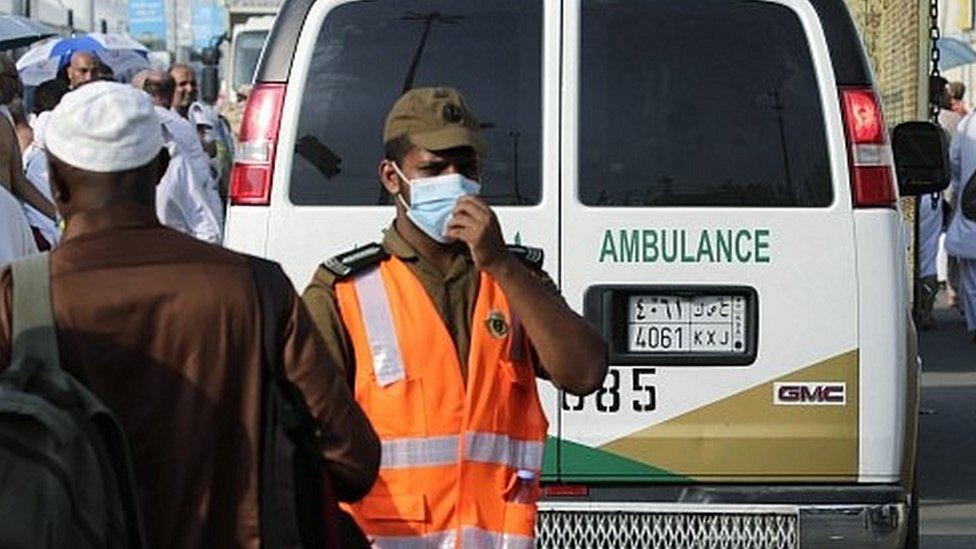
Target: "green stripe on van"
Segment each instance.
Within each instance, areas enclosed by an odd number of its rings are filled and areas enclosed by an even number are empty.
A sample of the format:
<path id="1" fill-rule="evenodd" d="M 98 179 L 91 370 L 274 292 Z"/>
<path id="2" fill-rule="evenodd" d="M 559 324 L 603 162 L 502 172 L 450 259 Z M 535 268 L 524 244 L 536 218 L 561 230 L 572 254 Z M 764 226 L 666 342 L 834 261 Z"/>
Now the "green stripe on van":
<path id="1" fill-rule="evenodd" d="M 693 482 L 690 478 L 679 475 L 605 451 L 554 437 L 549 437 L 546 442 L 542 481 L 614 481 L 619 482 L 638 481 L 645 482 L 649 480 L 656 482 Z M 562 462 L 561 478 L 559 474 L 558 460 Z"/>

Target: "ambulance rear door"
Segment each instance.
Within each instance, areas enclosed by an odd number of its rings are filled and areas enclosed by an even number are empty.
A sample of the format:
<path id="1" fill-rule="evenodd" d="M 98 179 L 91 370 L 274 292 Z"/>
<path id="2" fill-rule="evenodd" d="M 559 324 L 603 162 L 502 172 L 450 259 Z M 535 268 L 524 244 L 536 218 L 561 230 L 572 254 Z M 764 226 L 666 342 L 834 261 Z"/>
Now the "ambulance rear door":
<path id="1" fill-rule="evenodd" d="M 559 279 L 566 298 L 602 330 L 611 344 L 611 369 L 602 390 L 584 399 L 566 395 L 561 399 L 547 478 L 573 482 L 854 482 L 858 475 L 858 320 L 853 219 L 842 118 L 828 51 L 816 14 L 807 2 L 575 0 L 565 3 L 561 165 L 562 171 Z"/>

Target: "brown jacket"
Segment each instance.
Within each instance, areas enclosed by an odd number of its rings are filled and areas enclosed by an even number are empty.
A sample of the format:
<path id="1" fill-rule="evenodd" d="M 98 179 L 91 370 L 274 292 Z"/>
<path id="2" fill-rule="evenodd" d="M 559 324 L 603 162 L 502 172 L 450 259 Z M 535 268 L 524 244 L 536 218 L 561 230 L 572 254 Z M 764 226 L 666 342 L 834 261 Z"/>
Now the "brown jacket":
<path id="1" fill-rule="evenodd" d="M 118 417 L 128 435 L 144 525 L 151 548 L 192 548 L 258 547 L 258 488 L 262 354 L 259 300 L 247 257 L 203 243 L 159 225 L 152 211 L 132 206 L 73 216 L 60 247 L 51 256 L 53 306 L 64 367 L 89 386 Z M 325 433 L 321 449 L 340 499 L 357 500 L 369 491 L 378 469 L 379 445 L 375 433 L 353 399 L 341 372 L 325 361 L 324 349 L 304 307 L 280 270 L 276 279 L 266 281 L 288 305 L 281 360 L 287 375 L 302 393 Z M 9 366 L 12 283 L 9 268 L 0 272 L 0 371 Z"/>

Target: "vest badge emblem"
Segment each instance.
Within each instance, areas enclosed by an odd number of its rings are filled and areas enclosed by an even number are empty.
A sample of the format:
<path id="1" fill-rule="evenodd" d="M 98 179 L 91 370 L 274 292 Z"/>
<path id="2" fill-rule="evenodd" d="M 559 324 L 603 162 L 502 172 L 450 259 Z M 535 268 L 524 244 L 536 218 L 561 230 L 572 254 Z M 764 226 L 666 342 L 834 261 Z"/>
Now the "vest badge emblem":
<path id="1" fill-rule="evenodd" d="M 497 339 L 501 339 L 507 336 L 509 332 L 509 325 L 504 314 L 500 311 L 491 311 L 486 321 L 486 325 L 490 334 Z"/>

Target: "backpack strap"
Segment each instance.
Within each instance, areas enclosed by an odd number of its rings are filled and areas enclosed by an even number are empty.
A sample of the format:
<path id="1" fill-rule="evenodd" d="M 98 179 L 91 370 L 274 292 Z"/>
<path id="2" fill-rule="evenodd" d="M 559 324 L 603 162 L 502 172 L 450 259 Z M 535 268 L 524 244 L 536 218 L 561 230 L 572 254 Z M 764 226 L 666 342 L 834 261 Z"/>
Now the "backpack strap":
<path id="1" fill-rule="evenodd" d="M 101 463 L 111 464 L 114 474 L 105 476 L 114 483 L 107 490 L 117 494 L 120 514 L 115 525 L 124 529 L 123 535 L 129 549 L 137 549 L 146 546 L 140 520 L 134 485 L 131 461 L 124 431 L 112 413 L 83 385 L 62 369 L 51 298 L 50 257 L 48 251 L 26 257 L 11 264 L 13 283 L 12 327 L 13 343 L 10 366 L 1 379 L 22 389 L 30 384 L 40 388 L 46 399 L 62 404 L 66 403 L 88 416 L 104 438 L 92 437 L 92 447 Z"/>
<path id="2" fill-rule="evenodd" d="M 329 546 L 329 519 L 333 519 L 335 501 L 330 491 L 327 503 L 324 490 L 329 487 L 325 465 L 318 449 L 318 424 L 308 409 L 303 396 L 287 377 L 281 357 L 284 328 L 281 322 L 287 313 L 287 305 L 270 285 L 274 277 L 285 277 L 276 263 L 254 257 L 249 258 L 259 299 L 262 328 L 263 373 L 262 378 L 262 421 L 259 493 L 259 529 L 263 547 L 277 548 L 291 545 L 297 533 L 303 547 L 316 548 Z M 293 502 L 283 502 L 278 496 L 283 484 L 293 491 Z M 286 441 L 295 447 L 289 463 L 283 462 Z M 290 469 L 292 474 L 281 476 L 284 468 Z"/>
<path id="3" fill-rule="evenodd" d="M 61 367 L 51 302 L 49 254 L 45 252 L 24 258 L 11 264 L 13 279 L 13 299 L 12 322 L 13 347 L 10 366 L 7 374 L 23 383 L 42 370 L 49 373 L 60 371 Z M 55 379 L 60 376 L 45 376 Z"/>

